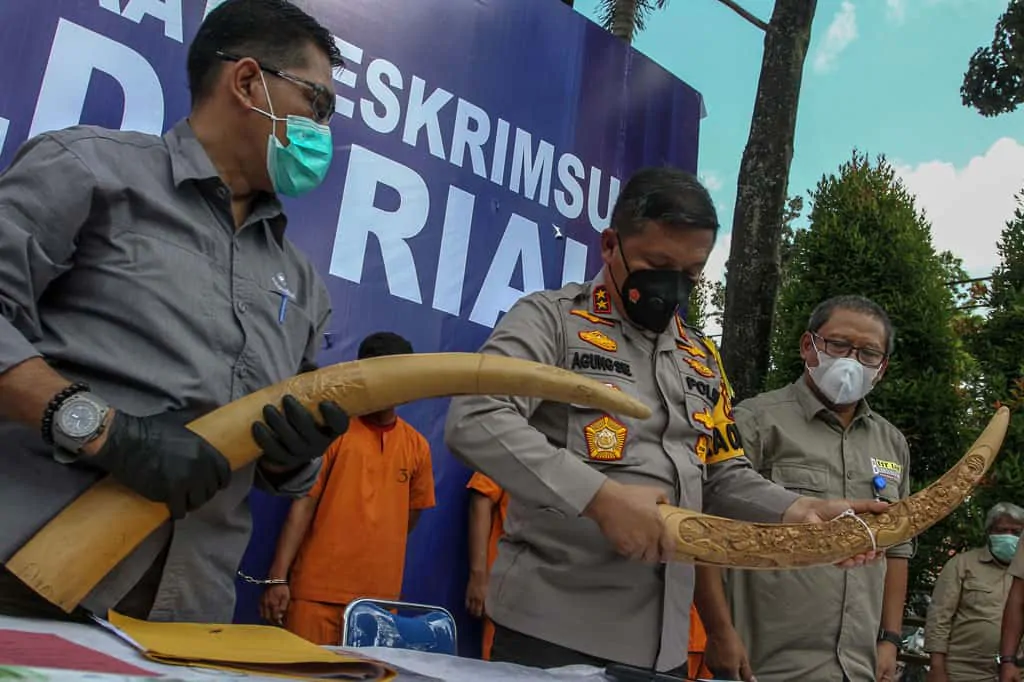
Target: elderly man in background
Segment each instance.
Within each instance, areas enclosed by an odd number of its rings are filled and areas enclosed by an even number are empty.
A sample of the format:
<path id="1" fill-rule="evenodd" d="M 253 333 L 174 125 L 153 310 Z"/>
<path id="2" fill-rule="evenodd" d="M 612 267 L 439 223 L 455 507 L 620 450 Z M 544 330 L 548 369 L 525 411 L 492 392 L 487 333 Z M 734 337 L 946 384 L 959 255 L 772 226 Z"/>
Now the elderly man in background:
<path id="1" fill-rule="evenodd" d="M 838 296 L 818 304 L 799 343 L 805 371 L 794 383 L 736 404 L 734 414 L 743 447 L 753 467 L 776 483 L 802 495 L 823 499 L 875 497 L 892 503 L 909 495 L 909 448 L 901 432 L 869 406 L 865 398 L 883 377 L 896 339 L 891 320 L 880 306 L 861 296 Z M 848 571 L 826 566 L 796 571 L 744 571 L 699 567 L 696 600 L 707 629 L 707 664 L 718 676 L 774 682 L 805 680 L 845 682 L 894 681 L 912 543 L 888 548 L 885 561 Z"/>
<path id="2" fill-rule="evenodd" d="M 1001 501 L 990 509 L 986 518 L 987 545 L 957 554 L 945 564 L 935 585 L 925 628 L 925 649 L 930 655 L 930 671 L 927 682 L 990 682 L 999 673 L 995 655 L 999 652 L 1001 618 L 1013 580 L 1008 569 L 1017 549 L 1020 534 L 1024 528 L 1024 508 Z"/>

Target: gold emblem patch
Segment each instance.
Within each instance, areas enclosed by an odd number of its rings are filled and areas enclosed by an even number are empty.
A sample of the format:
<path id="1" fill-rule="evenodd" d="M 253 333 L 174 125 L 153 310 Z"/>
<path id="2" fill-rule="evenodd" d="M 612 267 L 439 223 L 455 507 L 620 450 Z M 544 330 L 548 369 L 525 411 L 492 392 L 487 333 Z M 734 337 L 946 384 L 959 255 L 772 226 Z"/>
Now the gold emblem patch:
<path id="1" fill-rule="evenodd" d="M 614 352 L 618 349 L 616 341 L 599 331 L 595 330 L 588 331 L 580 331 L 578 335 L 580 339 L 605 351 Z"/>
<path id="2" fill-rule="evenodd" d="M 683 351 L 696 358 L 706 358 L 707 356 L 705 352 L 698 347 L 687 342 L 681 342 L 677 341 L 676 345 L 678 349 Z"/>
<path id="3" fill-rule="evenodd" d="M 693 413 L 692 417 L 694 421 L 710 429 L 714 428 L 714 419 L 710 409 L 706 408 L 702 411 Z"/>
<path id="4" fill-rule="evenodd" d="M 714 372 L 704 364 L 692 358 L 684 358 L 685 362 L 695 371 L 700 375 L 707 378 L 714 377 Z"/>
<path id="5" fill-rule="evenodd" d="M 710 445 L 710 438 L 706 435 L 702 434 L 698 436 L 695 445 L 695 452 L 698 458 L 702 463 L 706 463 Z"/>
<path id="6" fill-rule="evenodd" d="M 592 323 L 610 326 L 614 326 L 614 322 L 605 319 L 593 314 L 588 311 L 580 309 L 575 309 L 570 311 L 570 314 L 580 317 Z"/>
<path id="7" fill-rule="evenodd" d="M 587 425 L 584 429 L 589 458 L 601 461 L 614 461 L 622 459 L 628 429 L 622 424 L 609 416 L 605 415 Z"/>

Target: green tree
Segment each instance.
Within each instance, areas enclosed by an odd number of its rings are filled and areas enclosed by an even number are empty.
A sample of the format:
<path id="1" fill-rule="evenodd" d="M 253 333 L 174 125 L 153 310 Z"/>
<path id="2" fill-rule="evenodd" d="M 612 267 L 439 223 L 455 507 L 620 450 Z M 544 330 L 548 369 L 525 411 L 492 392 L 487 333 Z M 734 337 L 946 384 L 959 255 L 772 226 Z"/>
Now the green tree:
<path id="1" fill-rule="evenodd" d="M 995 27 L 993 40 L 990 46 L 978 48 L 970 59 L 961 88 L 962 103 L 975 109 L 984 116 L 995 116 L 1013 111 L 1024 102 L 1024 0 L 1010 0 L 1006 11 L 1000 18 Z"/>
<path id="2" fill-rule="evenodd" d="M 947 284 L 956 262 L 951 256 L 937 253 L 931 242 L 930 225 L 883 156 L 875 163 L 855 151 L 851 160 L 841 166 L 838 173 L 823 177 L 813 194 L 809 228 L 795 233 L 779 299 L 768 386 L 773 389 L 797 379 L 803 373 L 803 362 L 799 355 L 799 339 L 816 304 L 839 294 L 859 294 L 870 298 L 885 308 L 896 326 L 896 346 L 883 380 L 869 398 L 871 405 L 905 434 L 911 448 L 911 485 L 916 490 L 931 482 L 962 455 L 965 397 L 958 388 L 962 380 L 961 346 L 953 327 L 958 314 L 954 293 Z M 918 552 L 911 564 L 911 586 L 927 588 L 948 556 L 947 531 L 941 528 L 919 538 Z"/>
<path id="3" fill-rule="evenodd" d="M 980 369 L 977 390 L 980 406 L 979 425 L 988 419 L 993 409 L 1000 405 L 1007 405 L 1015 414 L 1024 408 L 1024 191 L 1017 195 L 1018 205 L 1014 216 L 1007 222 L 998 245 L 1000 263 L 993 274 L 988 303 L 991 312 L 972 337 L 972 348 Z M 998 459 L 987 477 L 987 485 L 980 486 L 971 499 L 977 511 L 964 531 L 964 536 L 955 539 L 960 547 L 976 546 L 983 541 L 982 515 L 986 509 L 999 500 L 1019 502 L 1024 498 L 1024 464 L 1020 456 L 1024 448 L 1024 421 L 1016 414 L 1012 419 Z"/>

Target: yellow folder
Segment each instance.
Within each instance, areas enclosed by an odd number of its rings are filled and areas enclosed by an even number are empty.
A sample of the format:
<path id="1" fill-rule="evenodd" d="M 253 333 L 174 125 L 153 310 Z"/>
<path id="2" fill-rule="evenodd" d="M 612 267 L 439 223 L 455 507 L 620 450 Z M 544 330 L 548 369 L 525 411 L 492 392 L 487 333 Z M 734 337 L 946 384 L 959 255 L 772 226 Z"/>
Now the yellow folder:
<path id="1" fill-rule="evenodd" d="M 133 640 L 149 659 L 166 665 L 196 666 L 294 678 L 387 681 L 397 677 L 397 673 L 382 663 L 372 659 L 336 653 L 316 645 L 279 627 L 252 625 L 223 625 L 184 623 L 162 623 L 137 620 L 109 611 L 108 622 Z"/>

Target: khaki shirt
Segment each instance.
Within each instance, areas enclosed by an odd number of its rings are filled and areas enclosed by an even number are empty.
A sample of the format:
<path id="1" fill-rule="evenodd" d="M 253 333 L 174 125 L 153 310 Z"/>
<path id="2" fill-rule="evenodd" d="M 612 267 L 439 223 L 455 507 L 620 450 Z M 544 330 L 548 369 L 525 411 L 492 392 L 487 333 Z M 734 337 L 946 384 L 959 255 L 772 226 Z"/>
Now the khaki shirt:
<path id="1" fill-rule="evenodd" d="M 851 682 L 874 681 L 877 637 L 881 621 L 885 568 L 885 561 L 870 566 L 847 570 L 829 566 L 791 571 L 726 571 L 726 586 L 734 623 L 747 647 L 754 673 L 761 682 L 801 680 L 842 680 L 844 673 Z M 880 472 L 888 482 L 881 496 L 892 501 L 909 495 L 909 453 L 906 439 L 895 427 L 862 402 L 849 427 L 845 431 L 835 415 L 816 397 L 802 378 L 791 385 L 744 401 L 735 407 L 735 416 L 749 462 L 763 475 L 797 493 L 818 498 L 870 499 L 875 496 L 871 479 Z M 887 556 L 909 558 L 913 553 L 912 543 L 889 548 Z"/>
<path id="2" fill-rule="evenodd" d="M 486 608 L 493 620 L 508 628 L 599 658 L 666 671 L 686 663 L 694 567 L 680 563 L 653 566 L 619 557 L 593 521 L 580 515 L 607 477 L 622 483 L 656 486 L 664 489 L 673 505 L 751 521 L 776 522 L 798 496 L 768 482 L 751 468 L 741 451 L 714 345 L 677 321 L 659 336 L 643 331 L 615 313 L 608 292 L 600 283 L 573 284 L 556 291 L 543 291 L 523 297 L 501 319 L 480 352 L 522 358 L 568 369 L 617 387 L 653 407 L 653 417 L 641 421 L 586 408 L 520 397 L 468 396 L 452 399 L 446 426 L 446 444 L 459 459 L 495 480 L 511 497 L 503 538 L 492 571 Z"/>
<path id="3" fill-rule="evenodd" d="M 935 584 L 925 627 L 925 650 L 929 652 L 945 653 L 950 682 L 986 682 L 996 679 L 999 673 L 994 657 L 999 653 L 1002 616 L 1013 578 L 1008 568 L 996 561 L 986 546 L 957 554 L 945 564 Z"/>

